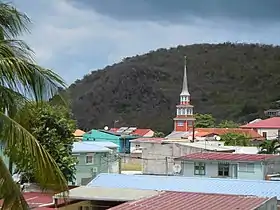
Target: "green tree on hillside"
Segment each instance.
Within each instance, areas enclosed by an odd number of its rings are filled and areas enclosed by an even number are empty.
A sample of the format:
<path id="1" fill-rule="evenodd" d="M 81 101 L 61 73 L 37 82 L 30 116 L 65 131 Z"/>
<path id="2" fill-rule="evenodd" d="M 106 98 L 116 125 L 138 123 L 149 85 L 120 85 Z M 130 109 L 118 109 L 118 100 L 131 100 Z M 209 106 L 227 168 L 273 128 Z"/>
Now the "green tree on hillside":
<path id="1" fill-rule="evenodd" d="M 238 128 L 239 126 L 240 125 L 231 120 L 224 120 L 222 121 L 218 124 L 219 129 L 220 128 Z"/>
<path id="2" fill-rule="evenodd" d="M 74 181 L 75 171 L 76 158 L 72 156 L 72 146 L 75 140 L 73 133 L 76 129 L 75 121 L 71 119 L 71 114 L 66 107 L 58 106 L 52 106 L 47 103 L 43 103 L 39 106 L 34 103 L 30 103 L 21 110 L 23 116 L 19 113 L 17 116 L 17 121 L 23 125 L 25 129 L 31 133 L 51 156 L 57 164 L 67 181 L 72 182 Z M 32 164 L 28 164 L 21 162 L 21 157 L 26 156 L 25 151 L 19 150 L 17 154 L 17 159 L 14 159 L 17 169 L 21 172 L 25 172 L 29 181 L 34 181 L 34 171 L 35 169 Z M 30 159 L 29 163 L 32 161 Z"/>
<path id="3" fill-rule="evenodd" d="M 200 128 L 211 128 L 215 127 L 215 118 L 210 114 L 196 114 L 194 115 L 196 119 L 195 122 L 195 127 Z"/>
<path id="4" fill-rule="evenodd" d="M 165 134 L 164 133 L 159 131 L 155 131 L 154 134 L 153 138 L 154 137 L 157 138 L 161 138 L 165 137 Z"/>
<path id="5" fill-rule="evenodd" d="M 221 141 L 224 141 L 224 145 L 227 146 L 248 146 L 252 145 L 250 143 L 250 138 L 247 136 L 242 134 L 236 133 L 226 133 L 226 134 L 219 136 L 221 137 Z"/>
<path id="6" fill-rule="evenodd" d="M 273 140 L 267 140 L 261 143 L 259 146 L 260 149 L 259 154 L 280 154 L 280 140 L 275 139 Z"/>
<path id="7" fill-rule="evenodd" d="M 17 112 L 25 104 L 27 100 L 31 98 L 37 102 L 47 99 L 55 94 L 58 88 L 65 85 L 60 77 L 50 70 L 42 68 L 35 63 L 31 56 L 33 52 L 24 42 L 18 39 L 24 32 L 28 31 L 27 26 L 30 21 L 28 17 L 9 4 L 0 3 L 0 97 L 0 142 L 10 154 L 9 158 L 13 161 L 16 156 L 19 149 L 25 152 L 26 156 L 21 157 L 22 164 L 30 164 L 35 168 L 34 175 L 35 179 L 42 187 L 57 190 L 68 190 L 67 183 L 57 164 L 49 154 L 33 135 L 25 129 L 23 125 L 18 122 L 15 117 Z M 21 193 L 18 185 L 14 182 L 10 173 L 0 156 L 0 199 L 3 199 L 2 210 L 27 210 L 29 208 Z"/>

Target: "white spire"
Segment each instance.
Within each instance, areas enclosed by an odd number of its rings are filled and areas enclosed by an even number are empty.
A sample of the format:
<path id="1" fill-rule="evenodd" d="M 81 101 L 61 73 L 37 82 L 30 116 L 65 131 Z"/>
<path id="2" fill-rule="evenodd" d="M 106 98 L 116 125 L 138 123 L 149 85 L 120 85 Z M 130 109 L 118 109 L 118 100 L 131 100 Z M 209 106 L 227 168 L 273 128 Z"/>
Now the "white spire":
<path id="1" fill-rule="evenodd" d="M 190 94 L 188 90 L 188 86 L 187 75 L 187 58 L 188 57 L 184 56 L 184 69 L 183 84 L 182 91 L 180 95 L 183 96 L 189 96 Z"/>

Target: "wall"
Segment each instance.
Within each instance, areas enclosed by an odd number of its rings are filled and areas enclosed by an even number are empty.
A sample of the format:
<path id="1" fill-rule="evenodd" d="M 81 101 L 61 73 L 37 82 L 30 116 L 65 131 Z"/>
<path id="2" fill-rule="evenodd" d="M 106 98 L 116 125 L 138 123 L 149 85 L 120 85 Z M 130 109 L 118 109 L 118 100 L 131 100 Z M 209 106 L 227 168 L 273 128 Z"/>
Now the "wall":
<path id="1" fill-rule="evenodd" d="M 88 178 L 90 182 L 90 180 L 100 173 L 111 173 L 116 172 L 117 169 L 118 171 L 118 160 L 116 156 L 116 155 L 108 153 L 89 153 L 90 154 L 94 154 L 94 163 L 90 164 L 86 164 L 85 159 L 86 161 L 86 154 L 89 154 L 88 153 L 72 154 L 78 157 L 77 158 L 79 162 L 76 166 L 77 171 L 76 172 L 76 185 L 83 185 L 86 183 L 82 183 L 82 178 Z"/>
<path id="2" fill-rule="evenodd" d="M 262 204 L 262 205 L 255 209 L 256 210 L 277 210 L 277 200 L 275 196 L 274 198 L 272 198 Z"/>
<path id="3" fill-rule="evenodd" d="M 180 145 L 176 143 L 163 145 L 159 143 L 141 142 L 142 151 L 143 171 L 144 174 L 167 174 L 172 175 L 173 173 L 174 160 L 172 159 L 175 157 L 179 157 L 186 154 L 195 153 L 203 151 L 203 149 L 201 149 L 190 147 Z"/>
<path id="4" fill-rule="evenodd" d="M 202 161 L 195 161 L 198 162 L 203 162 L 206 164 L 205 171 L 205 175 L 195 175 L 194 172 L 194 161 L 182 161 L 176 160 L 178 161 L 174 161 L 178 164 L 181 164 L 182 168 L 181 175 L 189 177 L 209 177 L 213 178 L 218 177 L 218 161 L 206 161 L 200 160 Z M 264 177 L 263 167 L 261 163 L 259 162 L 255 162 L 254 165 L 254 172 L 250 172 L 240 171 L 239 164 L 239 163 L 232 162 L 231 164 L 230 162 L 229 173 L 229 177 L 227 178 L 234 178 L 252 180 L 262 180 L 266 177 Z M 235 177 L 236 172 L 235 174 L 234 172 L 237 168 L 237 177 Z"/>
<path id="5" fill-rule="evenodd" d="M 261 135 L 263 135 L 263 132 L 267 132 L 267 139 L 271 140 L 269 139 L 275 139 L 278 135 L 278 129 L 257 129 L 257 132 Z"/>

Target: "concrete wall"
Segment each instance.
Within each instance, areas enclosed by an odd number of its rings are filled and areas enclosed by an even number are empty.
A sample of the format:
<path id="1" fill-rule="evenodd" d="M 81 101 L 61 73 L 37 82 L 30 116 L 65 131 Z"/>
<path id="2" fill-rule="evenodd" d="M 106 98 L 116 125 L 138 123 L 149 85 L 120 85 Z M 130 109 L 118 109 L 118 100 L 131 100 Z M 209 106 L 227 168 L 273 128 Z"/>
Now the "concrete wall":
<path id="1" fill-rule="evenodd" d="M 254 210 L 277 210 L 278 206 L 277 208 L 277 200 L 275 196 L 274 198 L 272 198 L 267 201 L 257 208 Z"/>
<path id="2" fill-rule="evenodd" d="M 143 174 L 163 174 L 161 175 L 167 174 L 171 175 L 173 174 L 173 170 L 174 162 L 173 158 L 192 153 L 202 152 L 204 150 L 202 149 L 195 148 L 191 147 L 188 147 L 177 144 L 169 144 L 163 145 L 159 143 L 141 142 L 142 151 L 143 169 Z"/>

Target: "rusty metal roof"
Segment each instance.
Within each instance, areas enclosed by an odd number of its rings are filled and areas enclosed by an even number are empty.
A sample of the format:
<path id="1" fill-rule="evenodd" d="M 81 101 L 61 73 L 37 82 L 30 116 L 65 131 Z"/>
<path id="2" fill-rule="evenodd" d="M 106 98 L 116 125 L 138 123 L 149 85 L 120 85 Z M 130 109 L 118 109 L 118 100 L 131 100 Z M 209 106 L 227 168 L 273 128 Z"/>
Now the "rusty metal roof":
<path id="1" fill-rule="evenodd" d="M 249 210 L 256 209 L 270 199 L 251 196 L 226 195 L 218 194 L 195 193 L 177 192 L 168 192 L 163 192 L 157 195 L 151 197 L 145 198 L 139 200 L 127 202 L 109 209 L 112 210 L 203 210 L 231 210 L 236 209 Z M 275 198 L 275 206 L 277 202 Z"/>
<path id="2" fill-rule="evenodd" d="M 242 154 L 232 153 L 212 152 L 206 152 L 204 153 L 194 153 L 183 156 L 178 158 L 178 159 L 187 160 L 218 160 L 237 161 L 262 161 L 269 160 L 275 158 L 280 157 L 279 155 L 265 154 Z"/>

